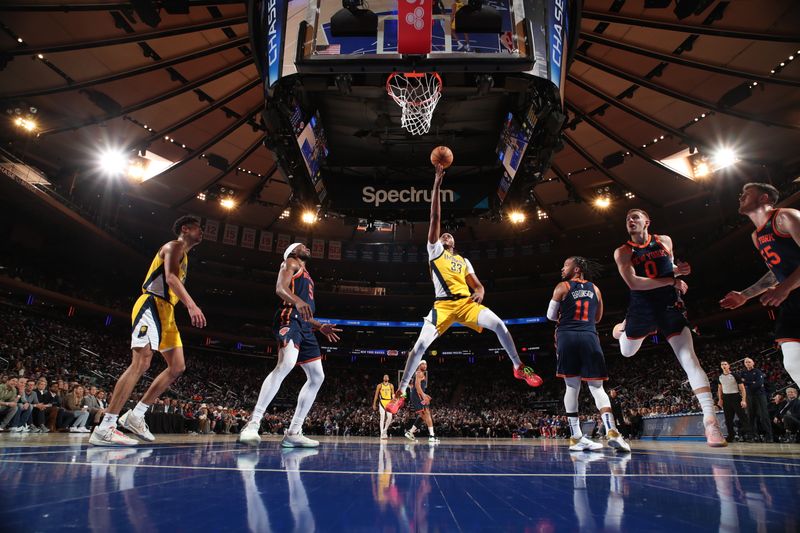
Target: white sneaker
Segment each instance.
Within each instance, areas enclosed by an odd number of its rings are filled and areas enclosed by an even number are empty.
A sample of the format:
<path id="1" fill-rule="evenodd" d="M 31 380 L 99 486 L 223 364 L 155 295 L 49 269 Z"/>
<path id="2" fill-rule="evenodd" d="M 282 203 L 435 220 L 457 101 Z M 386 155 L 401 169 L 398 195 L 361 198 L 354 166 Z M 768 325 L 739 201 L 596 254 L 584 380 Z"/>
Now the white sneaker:
<path id="1" fill-rule="evenodd" d="M 599 443 L 595 442 L 588 438 L 584 435 L 578 440 L 570 439 L 571 446 L 569 448 L 570 451 L 597 451 L 602 449 L 603 445 Z"/>
<path id="2" fill-rule="evenodd" d="M 99 446 L 134 446 L 138 445 L 138 441 L 125 435 L 115 428 L 101 429 L 101 427 L 97 426 L 92 433 L 88 443 Z"/>
<path id="3" fill-rule="evenodd" d="M 285 448 L 314 448 L 319 446 L 319 442 L 305 437 L 302 432 L 294 435 L 285 434 L 281 442 L 281 446 Z"/>
<path id="4" fill-rule="evenodd" d="M 388 437 L 387 433 L 383 432 L 385 433 L 381 433 L 380 438 L 380 440 L 384 440 L 388 439 Z"/>
<path id="5" fill-rule="evenodd" d="M 251 421 L 248 422 L 240 433 L 237 442 L 251 446 L 257 446 L 262 442 L 259 433 L 260 422 Z"/>
<path id="6" fill-rule="evenodd" d="M 84 426 L 83 426 L 79 428 L 79 432 L 84 433 L 91 433 L 91 430 Z"/>
<path id="7" fill-rule="evenodd" d="M 143 417 L 138 417 L 134 415 L 132 410 L 127 412 L 118 419 L 118 424 L 125 429 L 126 429 L 144 440 L 152 443 L 155 439 Z"/>
<path id="8" fill-rule="evenodd" d="M 39 433 L 41 432 L 41 428 L 37 427 L 39 426 L 32 425 L 31 427 L 30 425 L 30 432 L 33 433 Z"/>
<path id="9" fill-rule="evenodd" d="M 23 426 L 21 426 L 21 432 L 25 433 L 29 433 L 31 431 L 28 425 L 27 424 Z"/>
<path id="10" fill-rule="evenodd" d="M 40 433 L 48 433 L 51 431 L 44 425 L 39 426 Z"/>
<path id="11" fill-rule="evenodd" d="M 409 430 L 404 433 L 405 437 L 412 442 L 417 440 L 414 434 Z"/>
<path id="12" fill-rule="evenodd" d="M 439 444 L 440 442 L 440 440 L 434 436 L 430 436 L 428 440 L 428 443 L 431 444 Z"/>
<path id="13" fill-rule="evenodd" d="M 22 426 L 18 426 L 10 429 L 9 431 L 15 433 L 19 433 L 23 432 L 23 428 Z"/>
<path id="14" fill-rule="evenodd" d="M 77 427 L 69 427 L 69 432 L 72 433 L 77 433 L 79 432 Z"/>
<path id="15" fill-rule="evenodd" d="M 607 433 L 608 439 L 608 445 L 612 448 L 619 452 L 630 452 L 631 450 L 629 445 L 618 431 L 614 429 L 610 429 Z"/>

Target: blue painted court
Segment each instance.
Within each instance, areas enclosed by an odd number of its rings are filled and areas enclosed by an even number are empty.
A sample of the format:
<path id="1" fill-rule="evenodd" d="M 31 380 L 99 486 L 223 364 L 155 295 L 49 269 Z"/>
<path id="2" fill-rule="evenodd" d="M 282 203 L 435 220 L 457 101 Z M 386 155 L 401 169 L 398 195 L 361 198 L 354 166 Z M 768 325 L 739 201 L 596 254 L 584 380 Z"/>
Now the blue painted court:
<path id="1" fill-rule="evenodd" d="M 436 446 L 393 439 L 382 445 L 375 439 L 326 439 L 318 450 L 282 450 L 274 436 L 255 451 L 218 438 L 202 442 L 184 441 L 147 447 L 116 449 L 90 448 L 83 442 L 56 446 L 31 446 L 33 438 L 17 443 L 5 436 L 0 457 L 0 483 L 3 489 L 0 517 L 3 531 L 58 531 L 69 529 L 100 531 L 475 531 L 710 531 L 796 531 L 798 527 L 798 495 L 800 491 L 800 449 L 796 446 L 736 446 L 716 451 L 694 443 L 634 443 L 635 449 L 631 455 L 615 455 L 610 449 L 599 453 L 569 453 L 562 441 L 445 441 Z"/>

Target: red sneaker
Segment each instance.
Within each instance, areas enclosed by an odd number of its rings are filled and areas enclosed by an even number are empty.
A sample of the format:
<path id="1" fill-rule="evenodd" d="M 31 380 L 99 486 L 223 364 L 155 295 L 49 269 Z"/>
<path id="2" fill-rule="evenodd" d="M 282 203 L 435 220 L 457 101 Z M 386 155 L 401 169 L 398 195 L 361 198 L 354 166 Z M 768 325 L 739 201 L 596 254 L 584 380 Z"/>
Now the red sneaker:
<path id="1" fill-rule="evenodd" d="M 518 379 L 523 380 L 531 387 L 538 387 L 542 385 L 543 381 L 541 377 L 536 374 L 532 368 L 527 366 L 522 365 L 514 369 L 514 377 Z"/>
<path id="2" fill-rule="evenodd" d="M 396 414 L 403 406 L 405 402 L 406 396 L 405 392 L 402 394 L 397 394 L 394 399 L 391 400 L 386 406 L 385 410 L 392 414 Z"/>

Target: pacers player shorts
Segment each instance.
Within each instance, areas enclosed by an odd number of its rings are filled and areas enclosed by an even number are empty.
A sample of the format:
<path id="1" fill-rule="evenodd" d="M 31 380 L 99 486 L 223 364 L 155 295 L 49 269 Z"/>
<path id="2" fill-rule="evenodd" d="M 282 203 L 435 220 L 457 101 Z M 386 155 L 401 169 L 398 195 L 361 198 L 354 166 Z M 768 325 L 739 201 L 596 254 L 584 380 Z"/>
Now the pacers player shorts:
<path id="1" fill-rule="evenodd" d="M 140 348 L 149 345 L 153 351 L 165 352 L 178 347 L 182 347 L 182 341 L 174 318 L 174 307 L 168 301 L 150 294 L 143 294 L 137 299 L 132 312 L 132 325 L 131 348 Z"/>
<path id="2" fill-rule="evenodd" d="M 459 323 L 472 329 L 480 333 L 484 329 L 477 322 L 481 310 L 486 309 L 486 307 L 473 301 L 469 296 L 457 297 L 437 300 L 430 312 L 424 319 L 435 326 L 439 335 L 443 334 L 453 323 Z"/>

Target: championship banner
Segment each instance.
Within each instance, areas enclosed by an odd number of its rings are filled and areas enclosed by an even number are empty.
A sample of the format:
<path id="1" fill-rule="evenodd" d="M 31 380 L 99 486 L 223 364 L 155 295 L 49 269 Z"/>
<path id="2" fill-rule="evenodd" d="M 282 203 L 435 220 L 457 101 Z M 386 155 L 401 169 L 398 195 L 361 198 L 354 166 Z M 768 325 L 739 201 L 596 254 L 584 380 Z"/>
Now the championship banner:
<path id="1" fill-rule="evenodd" d="M 383 246 L 379 249 L 378 254 L 378 261 L 383 262 L 388 262 L 389 260 L 389 251 L 387 247 Z"/>
<path id="2" fill-rule="evenodd" d="M 335 260 L 341 260 L 341 241 L 329 241 L 328 246 L 328 259 Z"/>
<path id="3" fill-rule="evenodd" d="M 236 225 L 226 223 L 225 225 L 222 242 L 227 245 L 236 245 L 238 237 L 238 231 L 239 227 Z"/>
<path id="4" fill-rule="evenodd" d="M 354 260 L 352 261 L 358 260 L 358 249 L 354 247 L 351 244 L 345 251 L 345 259 L 348 260 Z"/>
<path id="5" fill-rule="evenodd" d="M 261 233 L 258 247 L 259 251 L 270 252 L 272 251 L 273 239 L 273 233 L 268 231 L 262 230 Z"/>
<path id="6" fill-rule="evenodd" d="M 423 55 L 431 52 L 432 38 L 432 8 L 433 2 L 424 0 L 402 0 L 397 3 L 398 11 L 398 53 L 405 54 Z"/>
<path id="7" fill-rule="evenodd" d="M 218 240 L 219 222 L 215 220 L 210 219 L 206 219 L 204 226 L 203 236 L 203 240 L 215 242 Z"/>
<path id="8" fill-rule="evenodd" d="M 241 246 L 250 249 L 254 249 L 255 245 L 256 229 L 244 227 L 242 231 L 242 235 Z"/>
<path id="9" fill-rule="evenodd" d="M 402 262 L 403 260 L 403 250 L 401 247 L 397 246 L 398 247 L 395 247 L 392 253 L 392 262 Z"/>
<path id="10" fill-rule="evenodd" d="M 283 254 L 285 250 L 291 243 L 291 239 L 290 235 L 284 234 L 278 234 L 276 246 L 276 253 Z"/>
<path id="11" fill-rule="evenodd" d="M 324 259 L 324 252 L 325 244 L 323 239 L 316 239 L 316 238 L 312 240 L 312 258 L 317 259 Z"/>

